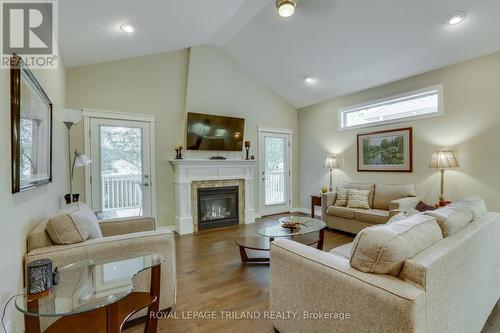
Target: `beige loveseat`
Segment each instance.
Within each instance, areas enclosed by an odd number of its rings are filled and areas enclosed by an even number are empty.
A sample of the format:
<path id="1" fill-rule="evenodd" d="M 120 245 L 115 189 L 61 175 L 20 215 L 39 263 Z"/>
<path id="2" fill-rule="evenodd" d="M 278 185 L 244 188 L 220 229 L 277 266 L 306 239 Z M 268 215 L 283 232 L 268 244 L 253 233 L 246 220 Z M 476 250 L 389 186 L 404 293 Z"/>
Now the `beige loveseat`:
<path id="1" fill-rule="evenodd" d="M 136 217 L 132 218 L 113 219 L 101 221 L 99 224 L 103 237 L 89 240 L 69 245 L 54 245 L 46 230 L 48 219 L 41 222 L 27 235 L 27 253 L 24 258 L 25 265 L 33 261 L 47 257 L 53 261 L 53 268 L 60 267 L 76 262 L 94 258 L 116 255 L 124 255 L 136 253 L 158 253 L 166 258 L 161 266 L 160 299 L 160 311 L 174 307 L 176 296 L 175 238 L 173 232 L 167 229 L 156 230 L 154 217 Z M 149 291 L 150 277 L 150 269 L 137 274 L 134 278 L 134 288 L 138 291 Z M 134 317 L 146 314 L 145 309 Z M 47 322 L 40 322 L 46 326 Z"/>
<path id="2" fill-rule="evenodd" d="M 368 202 L 371 209 L 357 209 L 345 207 L 334 206 L 336 198 L 336 192 L 330 192 L 322 194 L 322 219 L 327 225 L 330 228 L 356 234 L 363 229 L 372 225 L 385 223 L 394 215 L 401 211 L 406 211 L 410 208 L 414 208 L 419 201 L 415 185 L 397 185 L 375 184 L 355 183 L 345 182 L 342 187 L 346 189 L 361 189 L 370 191 Z"/>
<path id="3" fill-rule="evenodd" d="M 401 272 L 396 276 L 365 273 L 350 266 L 349 258 L 352 243 L 337 248 L 328 253 L 285 239 L 271 242 L 271 257 L 270 310 L 274 313 L 297 313 L 297 318 L 273 319 L 272 324 L 280 333 L 319 332 L 361 332 L 450 333 L 465 333 L 480 332 L 500 296 L 500 214 L 488 212 L 454 233 L 438 241 L 404 262 Z M 330 319 L 304 320 L 304 314 L 314 316 L 329 314 Z"/>

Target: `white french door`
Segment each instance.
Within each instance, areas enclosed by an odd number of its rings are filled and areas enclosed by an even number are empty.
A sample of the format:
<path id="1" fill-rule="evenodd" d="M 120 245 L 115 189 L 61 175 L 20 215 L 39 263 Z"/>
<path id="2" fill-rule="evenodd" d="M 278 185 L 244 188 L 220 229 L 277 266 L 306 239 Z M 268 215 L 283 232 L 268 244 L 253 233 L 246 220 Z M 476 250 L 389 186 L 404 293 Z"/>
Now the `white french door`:
<path id="1" fill-rule="evenodd" d="M 259 130 L 259 149 L 260 207 L 262 216 L 276 214 L 290 211 L 291 199 L 290 193 L 291 191 L 290 181 L 291 177 L 290 154 L 290 133 L 285 133 Z"/>
<path id="2" fill-rule="evenodd" d="M 89 122 L 90 138 L 90 156 L 92 160 L 90 167 L 90 188 L 91 199 L 87 198 L 95 212 L 99 212 L 102 218 L 125 217 L 147 215 L 153 215 L 153 183 L 151 169 L 151 157 L 152 151 L 151 146 L 150 123 L 143 121 L 97 118 L 91 117 Z"/>

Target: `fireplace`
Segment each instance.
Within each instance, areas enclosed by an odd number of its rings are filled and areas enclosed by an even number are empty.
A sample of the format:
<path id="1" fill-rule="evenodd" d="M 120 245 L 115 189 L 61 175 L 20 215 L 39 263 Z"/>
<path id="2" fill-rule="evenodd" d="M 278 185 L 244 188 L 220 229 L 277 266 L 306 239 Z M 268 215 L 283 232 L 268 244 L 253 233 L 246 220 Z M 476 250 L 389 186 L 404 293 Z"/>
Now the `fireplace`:
<path id="1" fill-rule="evenodd" d="M 226 186 L 228 187 L 198 188 L 198 230 L 204 230 L 235 225 L 239 225 L 239 190 L 238 186 Z"/>

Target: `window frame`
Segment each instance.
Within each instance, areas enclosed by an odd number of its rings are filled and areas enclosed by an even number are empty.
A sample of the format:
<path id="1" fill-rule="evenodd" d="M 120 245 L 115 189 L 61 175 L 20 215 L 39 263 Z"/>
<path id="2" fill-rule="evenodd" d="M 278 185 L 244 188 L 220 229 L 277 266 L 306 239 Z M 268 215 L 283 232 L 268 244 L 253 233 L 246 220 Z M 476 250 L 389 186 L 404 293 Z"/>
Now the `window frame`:
<path id="1" fill-rule="evenodd" d="M 382 126 L 389 124 L 405 122 L 429 118 L 439 117 L 444 115 L 443 90 L 443 84 L 440 84 L 432 86 L 408 92 L 362 103 L 338 109 L 337 117 L 338 119 L 338 131 L 347 131 L 362 128 Z M 394 119 L 385 120 L 364 124 L 346 127 L 342 127 L 342 123 L 344 118 L 344 114 L 349 111 L 350 112 L 369 107 L 375 106 L 379 104 L 383 104 L 394 100 L 401 99 L 415 95 L 432 92 L 433 91 L 437 91 L 438 99 L 438 111 L 434 113 L 410 116 Z"/>

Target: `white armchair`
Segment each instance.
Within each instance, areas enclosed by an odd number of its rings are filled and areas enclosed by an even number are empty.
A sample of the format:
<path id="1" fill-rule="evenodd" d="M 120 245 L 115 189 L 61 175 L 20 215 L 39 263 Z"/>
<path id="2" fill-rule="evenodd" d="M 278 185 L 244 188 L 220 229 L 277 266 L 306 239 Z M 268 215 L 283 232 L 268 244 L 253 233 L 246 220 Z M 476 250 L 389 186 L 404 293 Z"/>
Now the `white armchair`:
<path id="1" fill-rule="evenodd" d="M 160 310 L 168 310 L 174 307 L 176 296 L 175 238 L 173 232 L 167 229 L 155 230 L 155 220 L 151 217 L 136 217 L 121 219 L 103 220 L 99 224 L 103 237 L 69 245 L 54 245 L 46 231 L 47 220 L 42 221 L 32 230 L 27 235 L 27 253 L 24 258 L 25 265 L 33 261 L 44 258 L 48 258 L 52 260 L 54 268 L 64 266 L 76 262 L 98 257 L 129 253 L 148 252 L 157 253 L 165 256 L 165 261 L 161 267 L 160 300 Z M 135 290 L 149 292 L 150 276 L 150 271 L 146 270 L 134 276 L 134 284 Z M 143 310 L 141 315 L 146 314 Z"/>

